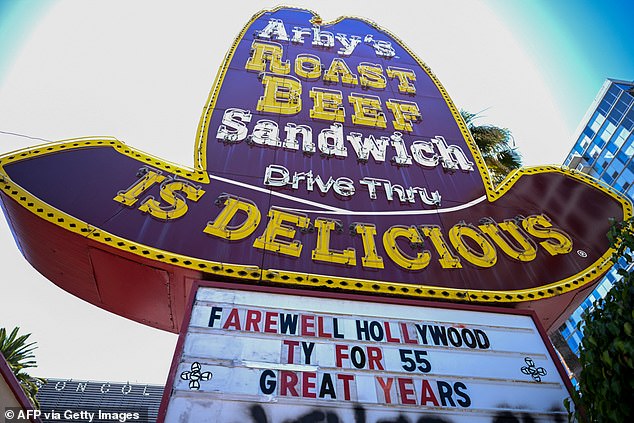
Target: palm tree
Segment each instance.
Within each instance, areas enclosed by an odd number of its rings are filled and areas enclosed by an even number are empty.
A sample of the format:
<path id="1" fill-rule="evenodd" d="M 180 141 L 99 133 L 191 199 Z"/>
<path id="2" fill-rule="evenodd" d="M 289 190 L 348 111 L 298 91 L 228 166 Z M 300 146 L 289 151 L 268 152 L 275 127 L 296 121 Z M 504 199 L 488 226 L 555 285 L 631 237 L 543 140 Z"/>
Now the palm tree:
<path id="1" fill-rule="evenodd" d="M 40 385 L 45 383 L 45 379 L 30 376 L 25 370 L 36 367 L 35 357 L 32 351 L 36 348 L 34 342 L 26 344 L 30 334 L 22 335 L 18 336 L 19 327 L 15 327 L 8 336 L 5 328 L 0 328 L 0 352 L 4 357 L 24 390 L 28 398 L 35 407 L 39 409 L 39 402 L 36 397 Z"/>
<path id="2" fill-rule="evenodd" d="M 461 109 L 460 113 L 475 141 L 489 170 L 494 184 L 499 184 L 512 170 L 520 168 L 522 164 L 521 156 L 514 145 L 514 141 L 510 130 L 508 129 L 486 124 L 482 125 L 476 125 L 475 121 L 481 117 L 478 113 L 472 113 Z"/>

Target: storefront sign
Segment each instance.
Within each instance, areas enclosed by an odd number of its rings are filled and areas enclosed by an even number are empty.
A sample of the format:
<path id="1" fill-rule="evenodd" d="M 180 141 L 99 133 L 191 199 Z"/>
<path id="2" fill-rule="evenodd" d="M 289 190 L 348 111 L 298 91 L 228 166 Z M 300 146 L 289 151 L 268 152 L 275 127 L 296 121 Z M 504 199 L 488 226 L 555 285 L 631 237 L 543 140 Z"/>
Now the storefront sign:
<path id="1" fill-rule="evenodd" d="M 368 20 L 348 18 L 325 24 L 309 10 L 279 8 L 258 13 L 242 30 L 229 51 L 203 113 L 195 146 L 195 169 L 188 169 L 150 156 L 112 139 L 78 139 L 28 149 L 0 157 L 0 191 L 9 220 L 27 258 L 43 273 L 70 292 L 123 315 L 146 321 L 139 309 L 151 307 L 157 296 L 166 310 L 157 326 L 176 328 L 172 315 L 180 313 L 181 301 L 169 293 L 187 291 L 182 278 L 174 276 L 183 273 L 285 285 L 480 302 L 522 302 L 551 297 L 591 285 L 609 265 L 610 250 L 606 235 L 611 219 L 621 220 L 632 215 L 630 202 L 585 175 L 554 167 L 525 168 L 494 188 L 482 158 L 458 112 L 435 75 L 397 38 Z M 102 250 L 136 264 L 151 287 L 131 293 L 112 269 L 119 267 L 114 258 L 102 259 Z M 33 225 L 33 219 L 52 223 L 43 229 L 49 235 L 35 238 L 19 228 Z M 59 260 L 47 259 L 50 250 L 63 255 Z M 58 263 L 71 263 L 66 270 L 59 272 Z M 100 274 L 99 262 L 108 263 Z M 76 245 L 60 241 L 70 237 Z"/>
<path id="2" fill-rule="evenodd" d="M 569 395 L 553 355 L 531 315 L 498 313 L 487 309 L 402 305 L 330 298 L 323 298 L 199 287 L 189 325 L 184 331 L 172 368 L 171 385 L 166 387 L 160 421 L 235 422 L 323 421 L 334 422 L 492 422 L 515 416 L 537 422 L 561 421 L 566 417 L 562 402 Z"/>

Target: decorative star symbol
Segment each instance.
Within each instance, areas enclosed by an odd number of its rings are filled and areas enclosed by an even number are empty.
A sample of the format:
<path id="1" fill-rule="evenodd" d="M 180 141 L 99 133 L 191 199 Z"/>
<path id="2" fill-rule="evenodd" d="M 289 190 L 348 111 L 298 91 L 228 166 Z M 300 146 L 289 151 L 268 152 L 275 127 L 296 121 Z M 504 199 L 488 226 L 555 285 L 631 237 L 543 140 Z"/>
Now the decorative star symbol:
<path id="1" fill-rule="evenodd" d="M 533 378 L 533 380 L 537 382 L 541 382 L 541 377 L 546 375 L 547 371 L 542 367 L 536 367 L 535 363 L 530 357 L 526 357 L 524 360 L 527 365 L 521 368 L 522 373 L 529 375 Z"/>
<path id="2" fill-rule="evenodd" d="M 189 386 L 190 390 L 200 390 L 200 381 L 206 381 L 211 380 L 212 376 L 213 376 L 211 372 L 201 372 L 202 367 L 200 363 L 195 362 L 191 364 L 191 370 L 182 372 L 180 376 L 182 380 L 189 380 Z"/>

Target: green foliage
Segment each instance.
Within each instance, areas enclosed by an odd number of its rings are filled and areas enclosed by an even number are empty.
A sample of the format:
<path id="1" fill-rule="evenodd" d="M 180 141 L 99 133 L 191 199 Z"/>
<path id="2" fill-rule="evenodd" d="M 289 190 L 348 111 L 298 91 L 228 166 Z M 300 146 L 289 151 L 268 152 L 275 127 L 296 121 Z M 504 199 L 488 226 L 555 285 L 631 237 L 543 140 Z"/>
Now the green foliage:
<path id="1" fill-rule="evenodd" d="M 580 360 L 583 368 L 579 378 L 579 390 L 574 396 L 579 411 L 570 415 L 582 422 L 620 422 L 633 421 L 634 409 L 634 332 L 634 273 L 621 268 L 617 271 L 622 277 L 604 298 L 597 301 L 592 308 L 586 311 L 580 324 L 585 329 L 580 352 Z M 628 267 L 634 261 L 629 250 L 634 250 L 634 220 L 614 223 L 608 235 L 616 251 L 612 258 L 615 263 L 622 257 Z"/>
<path id="2" fill-rule="evenodd" d="M 4 357 L 18 380 L 29 399 L 36 408 L 39 408 L 39 403 L 36 398 L 36 395 L 40 384 L 45 383 L 44 379 L 30 376 L 25 370 L 36 367 L 36 362 L 33 352 L 36 347 L 34 342 L 27 343 L 30 334 L 27 334 L 18 336 L 19 327 L 15 327 L 8 335 L 5 328 L 0 328 L 0 352 Z"/>
<path id="3" fill-rule="evenodd" d="M 461 109 L 460 113 L 477 145 L 488 168 L 494 183 L 499 184 L 511 171 L 520 167 L 522 163 L 520 154 L 513 145 L 513 139 L 510 130 L 491 125 L 476 125 L 475 121 L 480 118 L 479 114 L 476 114 Z"/>

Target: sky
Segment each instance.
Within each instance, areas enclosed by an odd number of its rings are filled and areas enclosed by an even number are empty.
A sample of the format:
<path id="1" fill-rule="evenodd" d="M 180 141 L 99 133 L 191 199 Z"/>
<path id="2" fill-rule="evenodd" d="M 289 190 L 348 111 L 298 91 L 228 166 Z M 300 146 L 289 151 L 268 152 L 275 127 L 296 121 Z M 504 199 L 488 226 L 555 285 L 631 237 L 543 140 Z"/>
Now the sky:
<path id="1" fill-rule="evenodd" d="M 244 0 L 218 9 L 216 1 L 158 1 L 0 0 L 0 154 L 50 141 L 94 135 L 111 136 L 160 158 L 192 167 L 194 140 L 199 118 L 218 69 L 231 42 L 253 14 L 278 3 Z M 526 165 L 561 164 L 573 144 L 576 129 L 606 78 L 634 80 L 634 34 L 629 23 L 634 10 L 632 1 L 534 0 L 472 0 L 380 2 L 371 0 L 314 2 L 286 0 L 284 4 L 306 7 L 320 14 L 326 22 L 346 14 L 370 19 L 395 34 L 434 71 L 458 107 L 481 114 L 480 122 L 509 128 Z M 164 384 L 176 343 L 176 336 L 118 317 L 73 297 L 39 275 L 20 254 L 4 218 L 0 224 L 0 259 L 4 270 L 0 280 L 0 327 L 20 326 L 37 344 L 38 368 L 31 373 L 42 377 Z"/>

